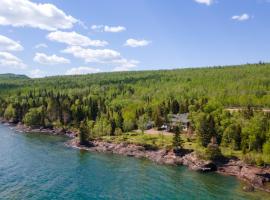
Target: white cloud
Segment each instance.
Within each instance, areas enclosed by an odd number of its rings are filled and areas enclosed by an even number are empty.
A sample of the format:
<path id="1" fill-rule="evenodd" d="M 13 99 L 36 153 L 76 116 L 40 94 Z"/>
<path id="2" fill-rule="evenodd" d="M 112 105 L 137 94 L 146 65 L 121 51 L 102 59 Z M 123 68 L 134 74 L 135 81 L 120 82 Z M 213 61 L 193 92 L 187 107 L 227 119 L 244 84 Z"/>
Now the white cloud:
<path id="1" fill-rule="evenodd" d="M 22 60 L 11 54 L 7 52 L 0 52 L 0 67 L 19 69 L 25 69 L 27 67 L 22 61 Z"/>
<path id="2" fill-rule="evenodd" d="M 36 45 L 35 46 L 36 49 L 43 48 L 47 48 L 48 47 L 47 44 L 43 43 L 40 43 Z"/>
<path id="3" fill-rule="evenodd" d="M 45 76 L 45 72 L 39 69 L 35 69 L 30 71 L 30 76 L 33 78 L 40 78 Z"/>
<path id="4" fill-rule="evenodd" d="M 92 24 L 91 29 L 99 32 L 109 32 L 116 33 L 125 31 L 127 29 L 123 26 L 116 26 L 100 25 L 93 25 Z"/>
<path id="5" fill-rule="evenodd" d="M 104 25 L 93 25 L 92 24 L 91 29 L 98 32 L 103 32 L 104 30 Z"/>
<path id="6" fill-rule="evenodd" d="M 63 50 L 62 52 L 72 54 L 74 57 L 83 59 L 86 63 L 100 63 L 107 64 L 116 67 L 118 72 L 121 66 L 121 71 L 128 70 L 134 67 L 140 62 L 136 60 L 129 60 L 125 58 L 122 57 L 120 53 L 114 50 L 108 49 L 87 49 L 77 46 L 72 46 Z"/>
<path id="7" fill-rule="evenodd" d="M 121 57 L 121 55 L 119 52 L 109 49 L 86 49 L 79 46 L 72 46 L 63 50 L 62 52 L 71 54 L 75 57 L 80 58 L 85 60 L 85 62 L 93 62 L 102 63 L 113 60 L 122 58 Z"/>
<path id="8" fill-rule="evenodd" d="M 0 51 L 19 51 L 23 50 L 23 47 L 17 42 L 5 36 L 1 35 L 0 36 Z"/>
<path id="9" fill-rule="evenodd" d="M 209 6 L 214 3 L 214 0 L 195 0 L 197 3 L 204 4 L 208 6 Z"/>
<path id="10" fill-rule="evenodd" d="M 61 10 L 54 5 L 47 3 L 44 4 L 40 3 L 35 3 L 28 0 L 0 0 L 0 25 L 10 25 L 16 27 L 24 27 L 24 26 L 42 29 L 52 31 L 59 29 L 68 29 L 72 28 L 74 23 L 78 22 L 78 20 L 69 15 L 66 14 Z"/>
<path id="11" fill-rule="evenodd" d="M 126 30 L 126 28 L 122 26 L 104 26 L 104 31 L 107 32 L 114 32 L 112 33 L 122 32 Z"/>
<path id="12" fill-rule="evenodd" d="M 143 40 L 129 39 L 125 42 L 124 46 L 125 44 L 125 46 L 136 47 L 141 47 L 149 45 L 151 42 L 152 41 Z"/>
<path id="13" fill-rule="evenodd" d="M 67 59 L 63 57 L 61 57 L 54 55 L 49 56 L 43 53 L 36 53 L 34 58 L 33 60 L 38 63 L 46 65 L 52 65 L 63 64 L 67 64 L 71 62 Z"/>
<path id="14" fill-rule="evenodd" d="M 128 60 L 124 58 L 123 58 L 119 60 L 115 60 L 114 63 L 114 64 L 118 65 L 112 70 L 115 71 L 128 71 L 137 66 L 138 63 L 139 65 L 139 61 L 135 60 Z"/>
<path id="15" fill-rule="evenodd" d="M 66 75 L 73 75 L 86 74 L 97 73 L 102 71 L 98 68 L 88 67 L 81 66 L 83 67 L 72 68 L 66 71 Z"/>
<path id="16" fill-rule="evenodd" d="M 91 40 L 91 39 L 87 37 L 77 33 L 73 31 L 74 32 L 69 32 L 55 31 L 57 32 L 52 32 L 47 35 L 47 38 L 52 41 L 56 41 L 62 43 L 63 43 L 74 46 L 85 46 L 83 47 L 89 46 L 102 47 L 107 45 L 108 43 L 109 42 L 98 40 Z"/>
<path id="17" fill-rule="evenodd" d="M 234 20 L 241 21 L 245 21 L 250 19 L 250 16 L 247 14 L 245 13 L 241 15 L 236 15 L 231 18 Z"/>

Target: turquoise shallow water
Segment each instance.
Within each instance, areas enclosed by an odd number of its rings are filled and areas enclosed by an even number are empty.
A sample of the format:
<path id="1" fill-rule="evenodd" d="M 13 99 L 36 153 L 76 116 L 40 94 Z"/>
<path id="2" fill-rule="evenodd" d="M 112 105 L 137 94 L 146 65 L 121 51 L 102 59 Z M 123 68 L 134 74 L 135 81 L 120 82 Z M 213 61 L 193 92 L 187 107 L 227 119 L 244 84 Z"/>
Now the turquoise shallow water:
<path id="1" fill-rule="evenodd" d="M 204 174 L 190 171 L 184 167 L 172 167 L 157 165 L 149 161 L 115 155 L 92 153 L 76 150 L 65 146 L 66 139 L 61 137 L 36 134 L 26 134 L 18 133 L 6 126 L 0 125 L 0 199 L 38 199 L 42 200 L 61 199 L 111 199 L 115 200 L 128 199 L 151 199 L 155 200 L 162 199 L 205 199 L 209 200 L 214 199 L 270 199 L 270 195 L 263 193 L 245 193 L 241 191 L 241 183 L 234 178 L 223 176 L 214 173 Z"/>

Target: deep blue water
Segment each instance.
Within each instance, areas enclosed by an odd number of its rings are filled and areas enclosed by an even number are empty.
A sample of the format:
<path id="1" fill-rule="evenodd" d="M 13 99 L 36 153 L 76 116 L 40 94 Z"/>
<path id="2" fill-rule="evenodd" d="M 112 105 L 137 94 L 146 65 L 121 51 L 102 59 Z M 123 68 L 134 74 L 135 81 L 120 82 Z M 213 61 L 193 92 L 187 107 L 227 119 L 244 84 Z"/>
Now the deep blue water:
<path id="1" fill-rule="evenodd" d="M 223 176 L 214 173 L 208 174 L 204 174 L 190 171 L 184 167 L 172 167 L 157 165 L 150 161 L 108 154 L 91 153 L 66 147 L 65 144 L 66 139 L 62 137 L 44 135 L 35 133 L 31 134 L 19 133 L 6 126 L 0 125 L 0 199 L 38 199 L 42 200 L 63 199 L 113 199 L 117 200 L 126 199 L 151 199 L 155 200 L 162 199 L 220 199 L 267 199 L 270 195 L 263 193 L 244 193 L 241 189 L 242 185 L 235 178 Z"/>

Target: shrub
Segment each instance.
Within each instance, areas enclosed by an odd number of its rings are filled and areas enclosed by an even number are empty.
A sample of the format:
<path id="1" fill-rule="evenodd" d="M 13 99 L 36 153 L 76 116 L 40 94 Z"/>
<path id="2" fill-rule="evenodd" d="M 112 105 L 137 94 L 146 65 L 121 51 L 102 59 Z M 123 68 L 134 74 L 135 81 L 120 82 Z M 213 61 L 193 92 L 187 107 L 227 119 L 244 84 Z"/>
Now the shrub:
<path id="1" fill-rule="evenodd" d="M 221 158 L 222 156 L 221 150 L 220 149 L 217 144 L 209 144 L 206 149 L 205 154 L 206 152 L 206 158 L 210 160 L 216 160 Z"/>
<path id="2" fill-rule="evenodd" d="M 41 107 L 39 108 L 32 108 L 28 111 L 24 117 L 23 122 L 28 126 L 39 126 L 44 125 L 43 116 L 42 108 Z"/>
<path id="3" fill-rule="evenodd" d="M 265 164 L 265 160 L 263 155 L 262 154 L 254 153 L 256 152 L 252 152 L 245 154 L 242 159 L 243 159 L 244 162 L 250 164 L 259 166 L 263 166 Z"/>
<path id="4" fill-rule="evenodd" d="M 120 128 L 116 128 L 115 131 L 115 135 L 117 135 L 118 136 L 123 134 L 122 130 Z"/>

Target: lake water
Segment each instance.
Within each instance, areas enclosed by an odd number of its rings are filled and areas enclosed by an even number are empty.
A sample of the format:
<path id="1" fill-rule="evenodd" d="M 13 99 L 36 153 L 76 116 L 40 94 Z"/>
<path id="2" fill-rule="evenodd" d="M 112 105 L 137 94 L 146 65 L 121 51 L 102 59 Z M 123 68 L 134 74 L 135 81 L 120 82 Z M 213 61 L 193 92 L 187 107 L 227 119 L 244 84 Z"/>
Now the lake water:
<path id="1" fill-rule="evenodd" d="M 0 199 L 28 199 L 48 200 L 57 199 L 114 199 L 112 200 L 130 199 L 134 200 L 151 199 L 155 200 L 162 199 L 168 200 L 173 199 L 205 199 L 209 200 L 214 199 L 237 199 L 270 199 L 270 195 L 265 193 L 246 193 L 241 190 L 242 186 L 238 180 L 232 177 L 222 176 L 214 173 L 204 174 L 191 171 L 184 167 L 173 167 L 157 165 L 150 161 L 108 154 L 91 153 L 66 147 L 65 144 L 66 138 L 39 134 L 31 134 L 19 133 L 11 129 L 7 126 L 0 125 Z"/>

